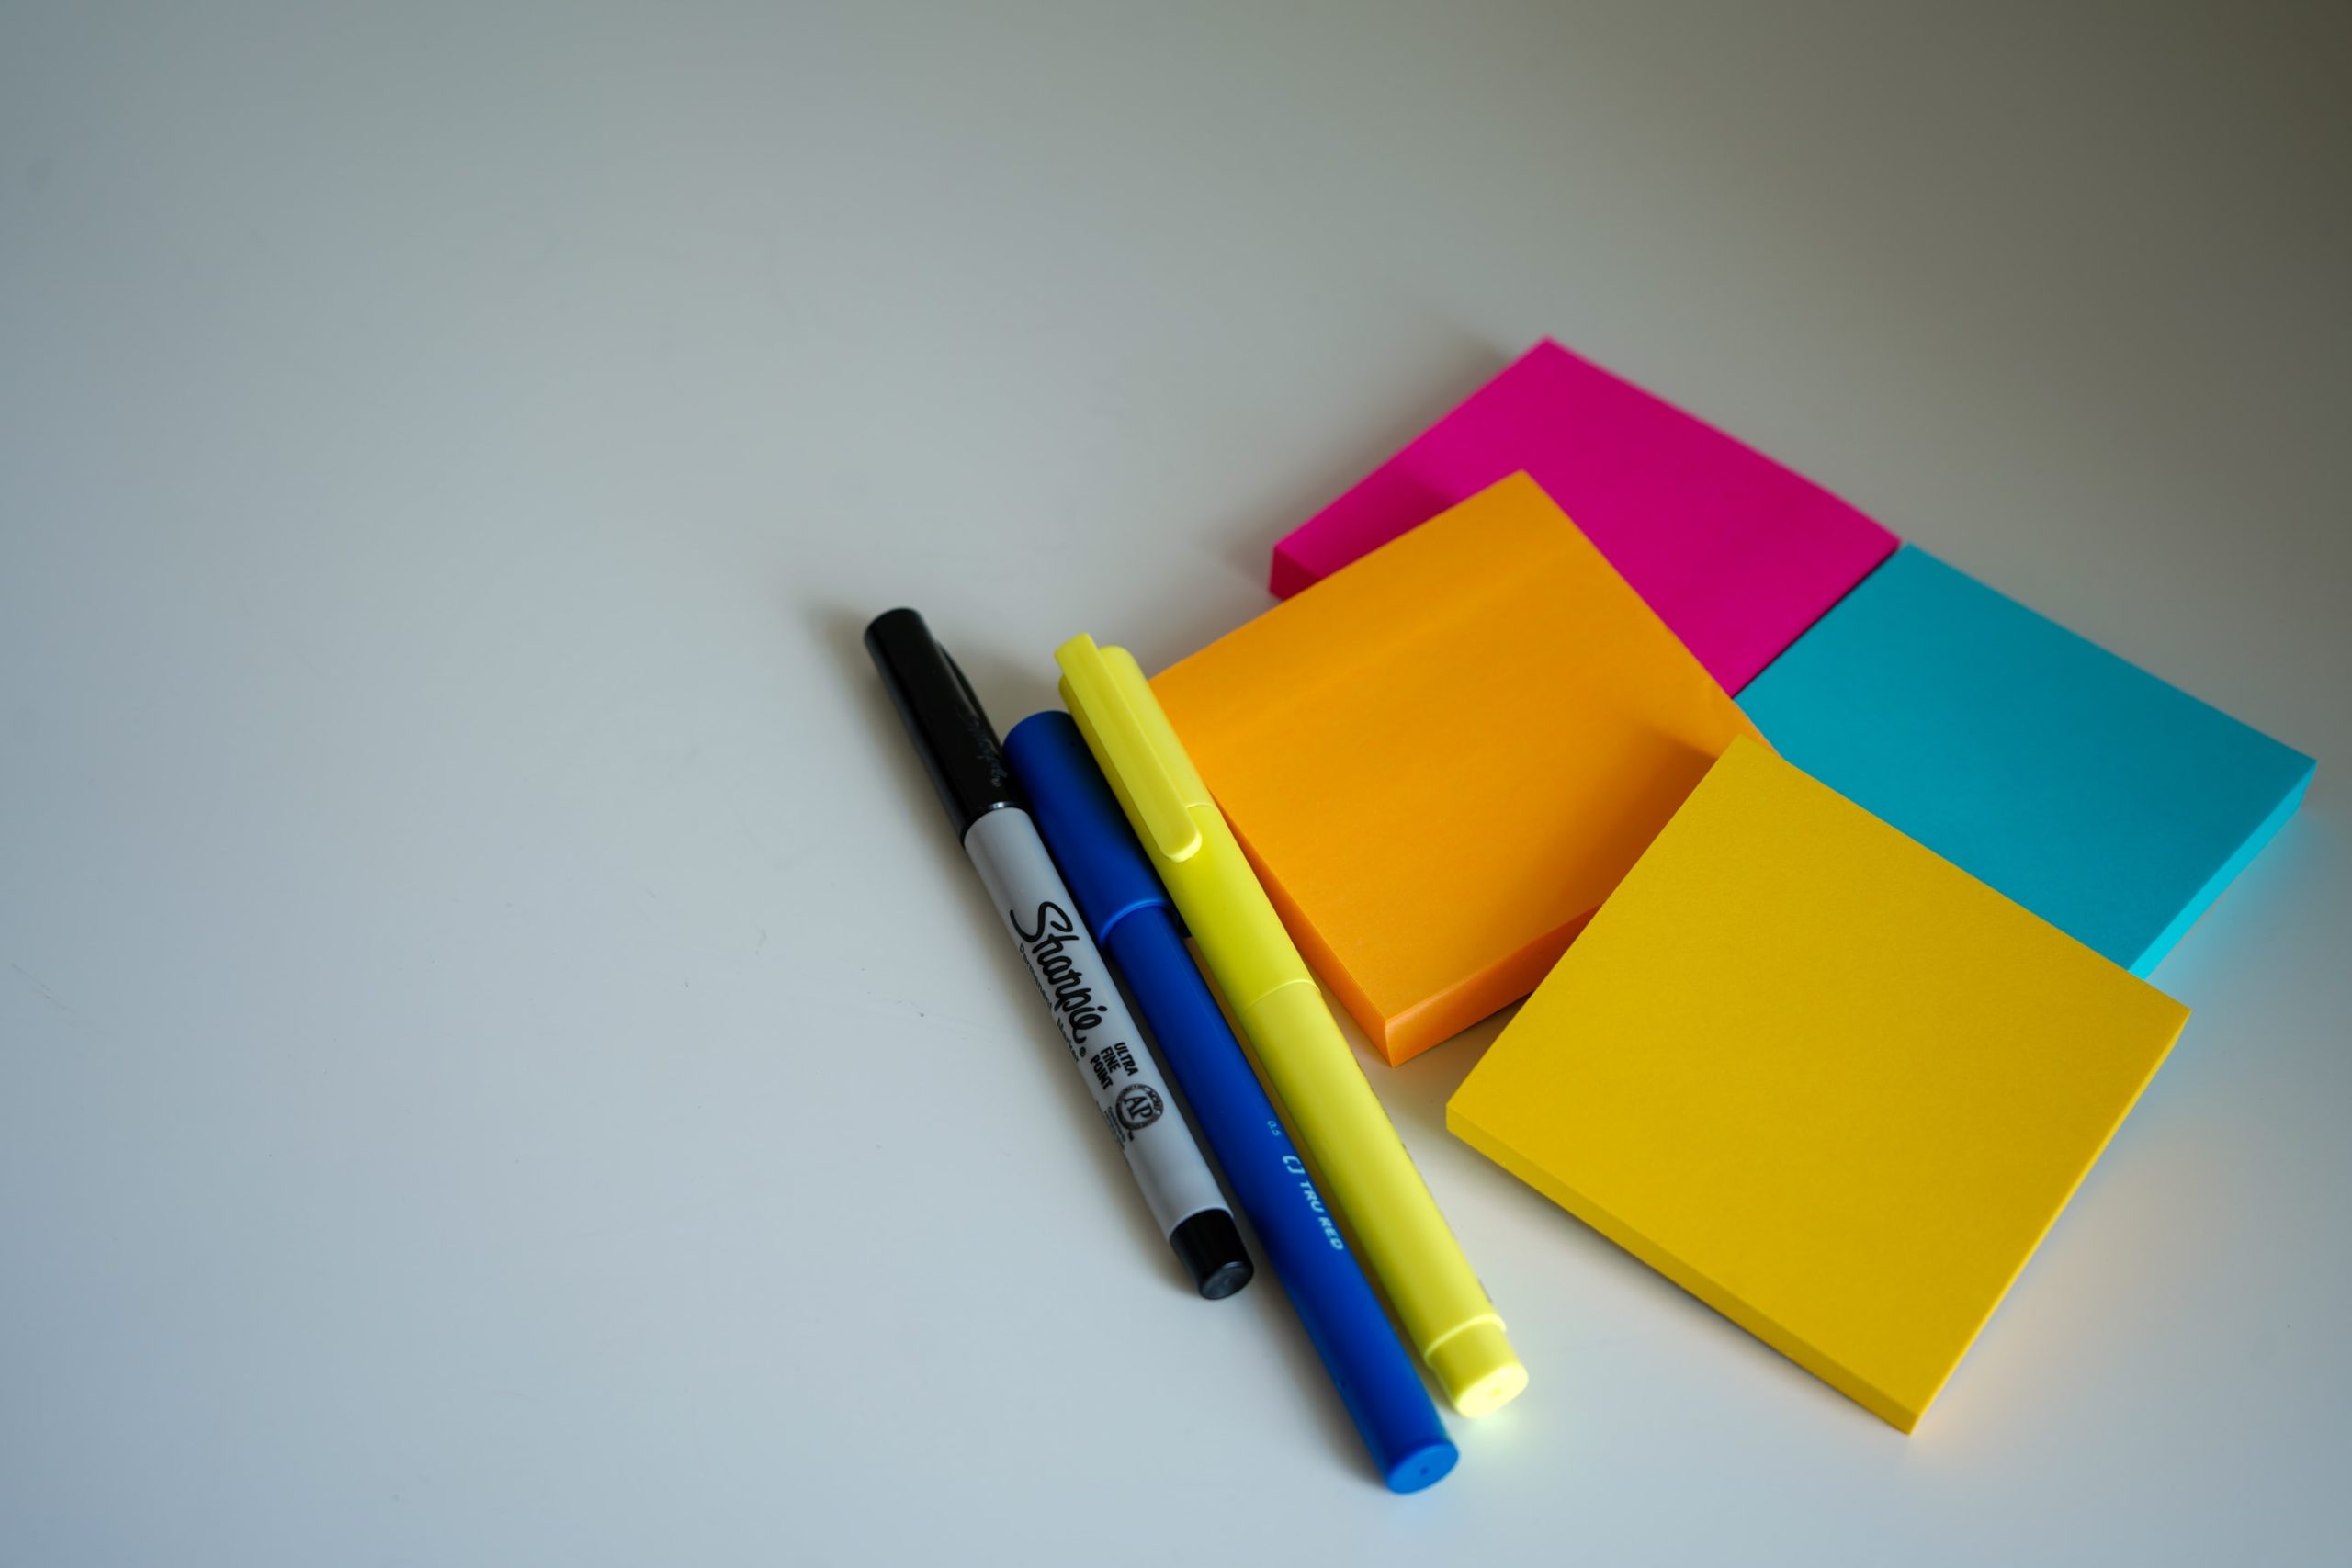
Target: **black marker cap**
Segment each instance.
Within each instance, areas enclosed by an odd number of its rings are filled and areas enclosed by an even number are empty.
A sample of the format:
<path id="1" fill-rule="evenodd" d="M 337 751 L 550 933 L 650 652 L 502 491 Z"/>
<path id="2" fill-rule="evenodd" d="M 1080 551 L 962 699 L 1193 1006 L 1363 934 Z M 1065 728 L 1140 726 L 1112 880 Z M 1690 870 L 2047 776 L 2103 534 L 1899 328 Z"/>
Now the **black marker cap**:
<path id="1" fill-rule="evenodd" d="M 960 838 L 980 816 L 1001 806 L 1025 807 L 1025 801 L 1002 754 L 998 737 L 961 671 L 933 637 L 919 612 L 899 607 L 876 617 L 865 629 L 864 641 Z"/>
<path id="2" fill-rule="evenodd" d="M 1221 1208 L 1200 1211 L 1180 1223 L 1170 1235 L 1170 1243 L 1204 1298 L 1214 1301 L 1232 1295 L 1250 1281 L 1254 1271 L 1231 1213 Z"/>

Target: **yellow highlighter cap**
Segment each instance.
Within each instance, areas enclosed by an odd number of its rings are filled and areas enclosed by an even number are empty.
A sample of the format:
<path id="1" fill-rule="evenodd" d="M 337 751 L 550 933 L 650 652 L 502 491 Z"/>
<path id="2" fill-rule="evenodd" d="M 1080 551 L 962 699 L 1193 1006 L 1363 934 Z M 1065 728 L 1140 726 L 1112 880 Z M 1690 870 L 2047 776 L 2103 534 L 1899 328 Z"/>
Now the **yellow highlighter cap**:
<path id="1" fill-rule="evenodd" d="M 1490 1316 L 1468 1323 L 1429 1348 L 1424 1358 L 1456 1411 L 1464 1417 L 1476 1418 L 1494 1413 L 1515 1398 L 1527 1385 L 1528 1374 L 1512 1349 L 1499 1320 Z"/>
<path id="2" fill-rule="evenodd" d="M 1056 650 L 1064 701 L 1098 758 L 1115 792 L 1137 819 L 1148 849 L 1170 861 L 1184 861 L 1199 850 L 1203 840 L 1192 808 L 1211 804 L 1211 797 L 1149 690 L 1148 681 L 1133 656 L 1122 647 L 1100 648 L 1088 634 L 1079 634 Z"/>

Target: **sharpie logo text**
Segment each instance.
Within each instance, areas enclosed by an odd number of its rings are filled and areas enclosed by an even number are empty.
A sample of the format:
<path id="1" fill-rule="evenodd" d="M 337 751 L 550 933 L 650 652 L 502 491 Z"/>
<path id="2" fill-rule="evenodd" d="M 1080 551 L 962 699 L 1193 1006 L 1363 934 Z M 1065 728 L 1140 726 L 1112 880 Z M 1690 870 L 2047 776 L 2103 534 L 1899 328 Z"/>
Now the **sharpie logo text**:
<path id="1" fill-rule="evenodd" d="M 1062 1017 L 1074 1046 L 1084 1045 L 1087 1032 L 1100 1026 L 1103 1021 L 1079 963 L 1064 950 L 1073 943 L 1077 928 L 1072 917 L 1057 903 L 1046 901 L 1037 905 L 1035 930 L 1023 930 L 1016 911 L 1008 911 L 1008 919 L 1057 1013 Z"/>

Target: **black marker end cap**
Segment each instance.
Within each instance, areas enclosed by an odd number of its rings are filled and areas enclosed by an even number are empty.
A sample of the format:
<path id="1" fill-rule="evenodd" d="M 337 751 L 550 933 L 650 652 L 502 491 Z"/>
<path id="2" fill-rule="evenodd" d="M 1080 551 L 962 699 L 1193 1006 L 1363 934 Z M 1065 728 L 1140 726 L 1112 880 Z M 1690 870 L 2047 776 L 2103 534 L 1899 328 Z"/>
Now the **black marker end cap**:
<path id="1" fill-rule="evenodd" d="M 1221 1300 L 1240 1291 L 1252 1278 L 1255 1271 L 1232 1215 L 1223 1209 L 1211 1209 L 1189 1216 L 1170 1232 L 1170 1241 L 1204 1300 Z"/>
<path id="2" fill-rule="evenodd" d="M 877 615 L 865 629 L 864 641 L 960 838 L 981 816 L 1000 807 L 1024 805 L 998 739 L 969 682 L 916 611 L 901 607 Z"/>

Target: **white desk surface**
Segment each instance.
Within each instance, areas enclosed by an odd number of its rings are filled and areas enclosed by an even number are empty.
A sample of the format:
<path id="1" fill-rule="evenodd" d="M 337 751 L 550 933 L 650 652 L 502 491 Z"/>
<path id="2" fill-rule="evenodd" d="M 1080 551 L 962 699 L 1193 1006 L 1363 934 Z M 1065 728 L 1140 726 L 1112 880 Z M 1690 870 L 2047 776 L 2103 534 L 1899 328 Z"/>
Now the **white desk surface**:
<path id="1" fill-rule="evenodd" d="M 1005 7 L 413 1 L 398 6 L 14 4 L 0 10 L 0 1562 L 19 1565 L 1159 1562 L 2337 1562 L 2352 1381 L 2352 866 L 2343 776 L 2352 748 L 2352 53 L 2342 7 L 1976 5 L 1931 21 L 1860 5 Z M 922 606 L 1005 725 L 1049 701 L 1050 646 L 1086 627 L 1163 663 L 1259 610 L 1270 541 L 1543 333 L 1693 407 L 2032 604 L 2322 759 L 2309 805 L 2155 977 L 2197 1011 L 2175 1055 L 1917 1437 L 1883 1427 L 1446 1137 L 1440 1107 L 1494 1026 L 1374 1080 L 1511 1325 L 1536 1381 L 1427 1495 L 1379 1491 L 1275 1290 L 1211 1307 L 1186 1297 L 958 855 L 856 644 L 867 615 Z"/>

